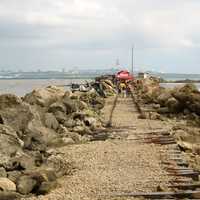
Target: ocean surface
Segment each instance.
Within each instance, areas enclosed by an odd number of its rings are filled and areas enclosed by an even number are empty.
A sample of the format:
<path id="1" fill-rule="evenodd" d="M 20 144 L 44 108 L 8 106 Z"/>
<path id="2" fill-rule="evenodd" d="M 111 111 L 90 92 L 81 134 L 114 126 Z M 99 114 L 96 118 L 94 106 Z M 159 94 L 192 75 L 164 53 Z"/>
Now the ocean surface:
<path id="1" fill-rule="evenodd" d="M 59 86 L 61 85 L 65 85 L 65 88 L 68 89 L 70 84 L 75 83 L 84 83 L 87 81 L 84 79 L 85 80 L 81 79 L 55 79 L 57 80 L 51 79 L 25 79 L 19 80 L 14 79 L 10 79 L 8 80 L 0 80 L 0 94 L 10 93 L 19 96 L 23 96 L 28 93 L 29 93 L 33 90 L 39 88 L 46 87 L 50 85 L 55 85 Z"/>
<path id="2" fill-rule="evenodd" d="M 21 79 L 23 80 L 15 79 L 9 79 L 7 80 L 3 79 L 5 80 L 0 80 L 0 94 L 10 93 L 19 96 L 23 96 L 28 93 L 29 93 L 33 90 L 39 88 L 46 87 L 50 85 L 58 85 L 56 86 L 64 85 L 67 91 L 68 88 L 69 90 L 69 85 L 73 83 L 84 83 L 88 80 L 84 79 Z M 171 88 L 184 85 L 184 83 L 163 83 L 160 85 L 166 88 Z M 196 83 L 196 84 L 200 91 L 200 83 Z M 89 78 L 88 81 L 90 81 Z"/>

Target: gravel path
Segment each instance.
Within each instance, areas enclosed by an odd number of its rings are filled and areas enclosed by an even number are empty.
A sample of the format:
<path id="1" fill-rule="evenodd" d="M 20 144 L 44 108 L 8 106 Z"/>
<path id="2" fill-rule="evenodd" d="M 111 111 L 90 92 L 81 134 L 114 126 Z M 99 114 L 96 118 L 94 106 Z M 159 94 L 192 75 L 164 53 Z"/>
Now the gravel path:
<path id="1" fill-rule="evenodd" d="M 72 176 L 64 177 L 60 180 L 60 187 L 51 192 L 49 195 L 30 198 L 30 200 L 98 200 L 109 199 L 109 195 L 114 193 L 133 192 L 143 192 L 156 191 L 156 188 L 160 185 L 164 186 L 168 183 L 169 179 L 160 164 L 160 151 L 163 147 L 151 144 L 142 144 L 134 140 L 122 139 L 108 140 L 104 142 L 101 141 L 78 145 L 74 145 L 61 148 L 60 150 L 63 154 L 63 159 L 71 159 L 74 163 L 76 170 Z M 113 125 L 119 128 L 123 127 L 123 131 L 115 134 L 126 135 L 130 138 L 134 137 L 135 133 L 149 130 L 149 126 L 146 120 L 139 120 L 137 117 L 137 113 L 130 99 L 119 99 L 119 103 L 116 108 L 113 114 Z M 104 110 L 104 118 L 108 120 L 113 100 L 111 97 L 107 103 L 107 105 Z M 167 125 L 160 121 L 151 121 L 151 126 L 162 128 Z M 124 127 L 128 127 L 129 126 L 133 127 L 125 129 Z"/>

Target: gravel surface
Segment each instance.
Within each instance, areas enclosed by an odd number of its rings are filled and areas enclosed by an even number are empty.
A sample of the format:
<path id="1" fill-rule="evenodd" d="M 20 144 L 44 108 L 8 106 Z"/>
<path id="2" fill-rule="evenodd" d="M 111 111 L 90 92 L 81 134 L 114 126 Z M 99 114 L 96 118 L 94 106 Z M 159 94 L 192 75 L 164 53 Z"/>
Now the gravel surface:
<path id="1" fill-rule="evenodd" d="M 156 191 L 156 188 L 160 185 L 165 187 L 170 179 L 162 168 L 160 161 L 160 151 L 164 149 L 158 145 L 138 143 L 136 140 L 129 140 L 122 138 L 123 139 L 108 140 L 104 142 L 102 141 L 64 147 L 59 150 L 63 153 L 63 159 L 72 160 L 76 169 L 72 176 L 64 177 L 60 180 L 60 187 L 56 189 L 46 196 L 33 197 L 28 200 L 83 200 L 110 199 L 109 195 L 116 193 L 135 192 L 147 192 Z M 131 126 L 136 128 L 127 128 L 118 134 L 123 135 L 123 134 L 134 137 L 134 133 L 149 130 L 148 123 L 144 120 L 137 119 L 137 113 L 130 99 L 125 99 L 127 100 L 120 99 L 120 102 L 117 106 L 113 114 L 113 125 L 118 128 Z M 104 118 L 108 120 L 113 99 L 111 97 L 108 101 L 104 111 Z M 150 123 L 158 128 L 163 128 L 164 124 L 160 121 L 154 121 Z"/>

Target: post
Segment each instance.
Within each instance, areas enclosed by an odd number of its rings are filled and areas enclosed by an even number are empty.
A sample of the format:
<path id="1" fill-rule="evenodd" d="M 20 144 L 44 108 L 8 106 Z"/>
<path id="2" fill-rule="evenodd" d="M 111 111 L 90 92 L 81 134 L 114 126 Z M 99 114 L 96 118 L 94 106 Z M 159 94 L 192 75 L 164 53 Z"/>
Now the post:
<path id="1" fill-rule="evenodd" d="M 133 72 L 134 62 L 133 64 L 134 60 L 134 57 L 133 59 L 134 55 L 134 46 L 132 46 L 132 69 L 131 67 L 132 74 L 133 76 Z"/>

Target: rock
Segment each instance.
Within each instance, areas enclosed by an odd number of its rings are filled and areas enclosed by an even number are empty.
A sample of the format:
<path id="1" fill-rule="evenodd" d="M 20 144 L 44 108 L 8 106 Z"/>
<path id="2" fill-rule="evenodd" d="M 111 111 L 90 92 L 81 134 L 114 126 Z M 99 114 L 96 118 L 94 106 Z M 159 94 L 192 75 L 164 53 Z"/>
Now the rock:
<path id="1" fill-rule="evenodd" d="M 36 105 L 35 104 L 45 107 L 46 107 L 55 102 L 61 99 L 65 94 L 65 92 L 63 88 L 61 88 L 54 86 L 50 86 L 48 87 L 39 89 L 35 90 L 34 90 L 30 93 L 26 95 L 25 94 L 24 101 L 25 101 L 32 105 Z"/>
<path id="2" fill-rule="evenodd" d="M 155 109 L 159 109 L 160 108 L 160 104 L 154 104 L 151 106 Z"/>
<path id="3" fill-rule="evenodd" d="M 170 111 L 168 107 L 160 107 L 162 108 L 158 109 L 158 113 L 161 114 L 166 114 L 170 113 Z"/>
<path id="4" fill-rule="evenodd" d="M 51 191 L 57 187 L 57 182 L 42 182 L 41 186 L 39 188 L 37 193 L 41 195 L 43 195 L 47 194 Z"/>
<path id="5" fill-rule="evenodd" d="M 64 124 L 64 123 L 67 119 L 67 115 L 64 113 L 60 111 L 56 111 L 54 114 L 55 117 L 60 124 Z"/>
<path id="6" fill-rule="evenodd" d="M 23 102 L 22 101 L 20 98 L 14 95 L 8 94 L 4 94 L 6 95 L 0 95 L 0 117 L 2 124 L 8 125 L 8 126 L 12 127 L 15 131 L 20 132 L 20 131 L 24 132 L 26 128 L 28 123 L 34 116 L 34 114 L 32 113 L 30 105 L 27 104 Z"/>
<path id="7" fill-rule="evenodd" d="M 76 125 L 76 121 L 72 119 L 68 119 L 64 122 L 64 126 L 68 128 L 72 128 Z"/>
<path id="8" fill-rule="evenodd" d="M 66 108 L 64 104 L 60 102 L 56 102 L 52 104 L 51 104 L 49 108 L 49 112 L 53 112 L 54 113 L 58 111 L 65 113 L 66 113 Z"/>
<path id="9" fill-rule="evenodd" d="M 17 191 L 21 194 L 26 195 L 32 192 L 33 190 L 37 185 L 37 181 L 29 176 L 23 175 L 25 176 L 21 176 L 17 181 Z"/>
<path id="10" fill-rule="evenodd" d="M 61 125 L 59 130 L 59 134 L 63 137 L 72 138 L 72 140 L 76 143 L 77 143 L 81 141 L 81 137 L 78 133 L 72 132 L 71 132 L 65 127 Z"/>
<path id="11" fill-rule="evenodd" d="M 10 192 L 5 192 L 1 191 L 0 194 L 0 200 L 17 200 L 21 198 L 23 197 L 19 194 L 15 192 L 12 192 L 8 191 Z"/>
<path id="12" fill-rule="evenodd" d="M 7 177 L 7 173 L 4 167 L 0 167 L 0 177 Z"/>
<path id="13" fill-rule="evenodd" d="M 53 114 L 51 113 L 46 113 L 45 116 L 45 126 L 48 128 L 52 129 L 57 130 L 59 126 L 59 124 L 57 120 Z"/>
<path id="14" fill-rule="evenodd" d="M 0 181 L 0 190 L 3 191 L 14 191 L 15 192 L 16 191 L 16 187 L 15 183 L 10 180 L 7 178 L 2 178 L 1 176 Z"/>
<path id="15" fill-rule="evenodd" d="M 81 135 L 90 134 L 88 135 L 92 134 L 92 132 L 88 127 L 84 126 L 76 126 L 73 128 L 73 132 L 76 132 L 80 134 Z"/>
<path id="16" fill-rule="evenodd" d="M 78 102 L 77 104 L 78 100 L 68 99 L 70 98 L 65 98 L 64 97 L 63 102 L 66 108 L 66 114 L 70 114 L 78 111 L 79 107 L 78 109 Z"/>
<path id="17" fill-rule="evenodd" d="M 9 162 L 10 158 L 11 157 L 16 154 L 16 152 L 21 150 L 21 145 L 16 133 L 11 127 L 4 125 L 0 124 L 0 164 L 1 166 Z"/>
<path id="18" fill-rule="evenodd" d="M 168 107 L 170 112 L 172 113 L 176 113 L 180 112 L 182 108 L 181 105 L 180 105 L 178 100 L 173 97 L 172 97 L 168 99 L 166 103 L 167 107 Z"/>
<path id="19" fill-rule="evenodd" d="M 11 170 L 25 170 L 29 169 L 29 170 L 34 168 L 36 167 L 35 162 L 35 158 L 31 156 L 29 156 L 29 155 L 22 152 L 17 152 L 14 158 L 13 156 L 6 165 L 5 164 L 6 169 L 10 171 Z"/>
<path id="20" fill-rule="evenodd" d="M 157 99 L 158 102 L 161 106 L 165 106 L 167 101 L 168 101 L 168 98 L 169 100 L 172 96 L 170 92 L 166 90 L 166 91 L 159 95 Z"/>
<path id="21" fill-rule="evenodd" d="M 149 119 L 154 120 L 160 120 L 161 119 L 161 115 L 155 112 L 150 112 L 149 115 Z"/>
<path id="22" fill-rule="evenodd" d="M 7 174 L 8 174 L 8 178 L 13 182 L 16 183 L 18 178 L 22 175 L 22 172 L 20 171 L 8 171 Z"/>
<path id="23" fill-rule="evenodd" d="M 54 172 L 57 178 L 58 177 L 62 177 L 64 175 L 70 175 L 72 172 L 73 168 L 72 164 L 68 162 L 65 159 L 64 160 L 62 156 L 58 155 L 51 155 L 47 160 L 47 164 L 48 168 L 49 168 L 53 170 L 54 170 Z"/>
<path id="24" fill-rule="evenodd" d="M 73 139 L 68 137 L 64 137 L 63 139 L 62 137 L 63 144 L 66 145 L 74 144 L 75 143 Z"/>
<path id="25" fill-rule="evenodd" d="M 42 125 L 41 121 L 35 120 L 31 120 L 33 121 L 29 122 L 27 131 L 28 133 L 29 140 L 27 141 L 26 142 L 26 148 L 33 150 L 44 150 L 48 144 L 58 137 L 58 134 L 52 129 L 47 128 Z"/>
<path id="26" fill-rule="evenodd" d="M 84 122 L 86 126 L 92 126 L 93 125 L 94 126 L 95 125 L 97 121 L 96 118 L 92 117 L 85 117 Z"/>

